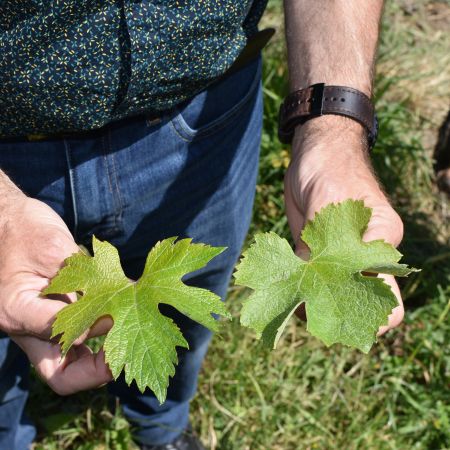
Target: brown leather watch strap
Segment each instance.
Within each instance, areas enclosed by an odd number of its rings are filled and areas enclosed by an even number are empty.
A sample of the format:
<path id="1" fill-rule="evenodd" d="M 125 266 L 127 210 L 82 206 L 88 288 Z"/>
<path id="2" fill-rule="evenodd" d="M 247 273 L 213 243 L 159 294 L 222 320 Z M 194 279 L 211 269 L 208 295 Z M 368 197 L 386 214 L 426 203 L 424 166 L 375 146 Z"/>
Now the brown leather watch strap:
<path id="1" fill-rule="evenodd" d="M 296 126 L 303 123 L 312 118 L 327 114 L 335 114 L 349 117 L 361 123 L 367 130 L 369 134 L 369 143 L 372 148 L 375 141 L 377 133 L 377 121 L 373 105 L 369 97 L 357 90 L 349 87 L 337 86 L 330 86 L 320 83 L 295 92 L 287 96 L 280 108 L 279 123 L 279 138 L 284 143 L 291 143 Z"/>

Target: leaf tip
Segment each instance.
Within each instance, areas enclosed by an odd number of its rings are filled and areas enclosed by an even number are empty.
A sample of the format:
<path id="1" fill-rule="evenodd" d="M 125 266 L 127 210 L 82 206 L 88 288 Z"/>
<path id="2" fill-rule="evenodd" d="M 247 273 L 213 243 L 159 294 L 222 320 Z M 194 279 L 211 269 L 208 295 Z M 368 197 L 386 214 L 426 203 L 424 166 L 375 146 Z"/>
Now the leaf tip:
<path id="1" fill-rule="evenodd" d="M 216 249 L 217 253 L 217 255 L 222 253 L 228 249 L 228 247 L 226 246 L 219 246 L 217 247 L 213 247 Z"/>

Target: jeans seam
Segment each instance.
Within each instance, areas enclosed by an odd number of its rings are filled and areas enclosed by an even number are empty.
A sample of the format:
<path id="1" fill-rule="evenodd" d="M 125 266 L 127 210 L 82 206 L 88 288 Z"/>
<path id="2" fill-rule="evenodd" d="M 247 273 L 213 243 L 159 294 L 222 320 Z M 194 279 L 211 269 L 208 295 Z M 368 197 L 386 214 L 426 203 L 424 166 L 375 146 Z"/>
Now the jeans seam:
<path id="1" fill-rule="evenodd" d="M 75 191 L 75 173 L 72 166 L 72 162 L 70 152 L 70 146 L 67 140 L 65 138 L 63 141 L 64 143 L 65 153 L 68 170 L 70 189 L 71 192 L 72 206 L 74 218 L 73 233 L 75 239 L 78 231 L 78 208 Z"/>
<path id="2" fill-rule="evenodd" d="M 103 159 L 105 167 L 109 190 L 113 201 L 115 203 L 114 199 L 114 195 L 109 167 L 107 156 L 107 151 L 105 135 L 103 134 L 101 138 L 102 143 Z M 114 211 L 113 219 L 114 217 L 114 228 L 118 228 L 117 221 L 116 213 Z M 115 204 L 114 207 L 115 209 Z"/>
<path id="3" fill-rule="evenodd" d="M 108 143 L 109 153 L 111 157 L 112 175 L 117 195 L 117 209 L 116 220 L 117 218 L 116 224 L 117 226 L 117 222 L 122 223 L 123 207 L 123 201 L 121 192 L 119 187 L 118 180 L 117 171 L 115 161 L 114 153 L 112 149 L 111 131 L 112 130 L 108 129 Z"/>
<path id="4" fill-rule="evenodd" d="M 189 143 L 193 140 L 185 137 L 180 133 L 177 127 L 174 122 L 176 119 L 178 122 L 177 117 L 176 117 L 170 121 L 171 126 L 177 136 L 185 142 L 188 143 Z M 181 127 L 181 124 L 178 125 Z"/>

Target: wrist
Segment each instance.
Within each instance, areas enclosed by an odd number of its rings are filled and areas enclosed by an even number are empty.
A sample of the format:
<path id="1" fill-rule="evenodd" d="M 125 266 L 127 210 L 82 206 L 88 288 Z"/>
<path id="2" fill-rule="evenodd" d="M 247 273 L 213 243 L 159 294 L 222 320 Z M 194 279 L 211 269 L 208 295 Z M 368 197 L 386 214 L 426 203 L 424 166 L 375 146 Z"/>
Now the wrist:
<path id="1" fill-rule="evenodd" d="M 320 153 L 324 155 L 329 154 L 336 158 L 359 155 L 367 159 L 368 151 L 367 133 L 363 125 L 352 119 L 347 117 L 336 115 L 324 115 L 309 120 L 303 124 L 296 127 L 293 141 L 292 150 L 294 155 L 309 152 Z"/>
<path id="2" fill-rule="evenodd" d="M 322 116 L 333 116 L 322 129 L 323 133 L 344 128 L 344 132 L 352 134 L 352 130 L 359 129 L 342 121 L 342 117 L 351 119 L 365 128 L 369 147 L 373 146 L 376 140 L 378 129 L 378 123 L 373 104 L 368 96 L 362 92 L 353 88 L 345 86 L 329 85 L 319 83 L 291 93 L 284 100 L 280 106 L 279 115 L 279 140 L 284 143 L 292 143 L 296 128 Z M 318 129 L 314 124 L 311 129 Z M 315 124 L 322 122 L 317 120 Z"/>
<path id="3" fill-rule="evenodd" d="M 15 212 L 19 209 L 21 204 L 27 197 L 1 170 L 0 173 L 0 227 L 3 227 L 4 225 Z"/>

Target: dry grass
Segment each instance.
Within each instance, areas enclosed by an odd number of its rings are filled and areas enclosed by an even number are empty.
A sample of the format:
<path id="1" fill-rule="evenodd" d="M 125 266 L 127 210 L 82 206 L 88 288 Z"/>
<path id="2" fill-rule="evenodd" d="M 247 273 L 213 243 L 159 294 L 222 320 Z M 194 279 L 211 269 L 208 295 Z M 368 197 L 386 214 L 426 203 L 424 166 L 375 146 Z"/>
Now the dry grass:
<path id="1" fill-rule="evenodd" d="M 450 105 L 450 5 L 447 1 L 411 0 L 401 0 L 389 3 L 383 25 L 382 43 L 377 70 L 389 78 L 396 80 L 396 88 L 389 93 L 388 98 L 398 102 L 407 101 L 411 111 L 419 115 L 426 124 L 424 128 L 426 135 L 423 143 L 427 151 L 431 151 L 434 146 L 436 138 L 436 131 L 446 115 Z"/>

